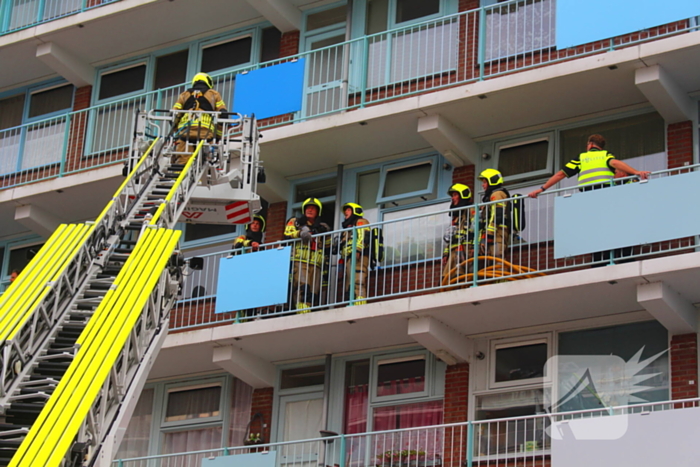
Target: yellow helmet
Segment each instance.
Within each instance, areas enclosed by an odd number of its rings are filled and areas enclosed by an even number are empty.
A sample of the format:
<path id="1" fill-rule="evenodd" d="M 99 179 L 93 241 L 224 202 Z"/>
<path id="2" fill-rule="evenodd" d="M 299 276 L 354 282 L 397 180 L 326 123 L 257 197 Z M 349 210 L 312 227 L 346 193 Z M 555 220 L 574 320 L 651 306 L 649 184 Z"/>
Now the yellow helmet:
<path id="1" fill-rule="evenodd" d="M 213 81 L 211 77 L 206 73 L 200 72 L 195 75 L 192 80 L 192 86 L 194 86 L 196 82 L 202 81 L 202 82 L 206 83 L 209 88 L 213 88 Z"/>
<path id="2" fill-rule="evenodd" d="M 353 214 L 359 217 L 363 217 L 363 209 L 359 204 L 348 202 L 350 203 L 345 203 L 342 208 L 344 212 L 347 208 L 351 208 Z"/>
<path id="3" fill-rule="evenodd" d="M 265 232 L 266 224 L 265 218 L 263 216 L 259 215 L 254 215 L 253 219 L 251 223 L 256 220 L 260 222 L 261 226 L 260 232 Z M 247 224 L 249 225 L 246 225 L 246 230 L 249 230 L 251 224 Z"/>
<path id="4" fill-rule="evenodd" d="M 483 170 L 478 178 L 486 180 L 489 186 L 495 186 L 503 184 L 503 179 L 502 175 L 498 170 L 492 169 Z"/>
<path id="5" fill-rule="evenodd" d="M 312 205 L 317 207 L 318 209 L 318 214 L 316 214 L 320 217 L 321 216 L 322 208 L 322 203 L 316 198 L 308 198 L 303 202 L 302 207 L 302 212 L 304 212 L 305 211 L 307 206 Z"/>
<path id="6" fill-rule="evenodd" d="M 453 192 L 459 193 L 461 199 L 466 200 L 471 198 L 471 192 L 470 188 L 466 185 L 460 183 L 456 183 L 449 188 L 447 192 L 449 196 Z"/>

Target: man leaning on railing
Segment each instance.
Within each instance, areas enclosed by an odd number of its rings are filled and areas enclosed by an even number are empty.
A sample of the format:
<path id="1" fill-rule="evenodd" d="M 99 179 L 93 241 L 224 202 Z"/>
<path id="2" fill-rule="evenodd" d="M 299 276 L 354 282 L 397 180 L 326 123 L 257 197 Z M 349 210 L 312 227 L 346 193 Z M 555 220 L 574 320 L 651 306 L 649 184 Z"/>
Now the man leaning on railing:
<path id="1" fill-rule="evenodd" d="M 640 171 L 633 168 L 624 162 L 617 159 L 610 153 L 605 150 L 606 141 L 604 137 L 598 134 L 589 136 L 585 152 L 582 153 L 565 165 L 563 169 L 556 173 L 539 188 L 529 193 L 529 197 L 534 198 L 563 179 L 578 175 L 579 191 L 587 191 L 610 186 L 615 176 L 615 171 L 619 170 L 631 176 L 636 176 L 642 179 L 647 179 L 650 173 L 649 171 Z M 610 251 L 593 253 L 593 263 L 610 260 Z M 600 267 L 605 264 L 596 264 Z"/>

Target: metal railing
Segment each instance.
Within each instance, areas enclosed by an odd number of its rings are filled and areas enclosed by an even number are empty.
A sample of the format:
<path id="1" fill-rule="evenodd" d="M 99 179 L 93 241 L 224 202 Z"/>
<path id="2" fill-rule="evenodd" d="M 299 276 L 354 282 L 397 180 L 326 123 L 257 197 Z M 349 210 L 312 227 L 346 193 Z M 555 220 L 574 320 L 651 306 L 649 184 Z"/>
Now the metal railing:
<path id="1" fill-rule="evenodd" d="M 589 254 L 554 259 L 554 204 L 556 197 L 578 193 L 577 187 L 546 191 L 536 199 L 527 198 L 525 202 L 526 227 L 521 231 L 499 228 L 498 225 L 513 224 L 513 220 L 499 221 L 498 203 L 503 203 L 505 216 L 512 216 L 512 205 L 517 196 L 501 202 L 478 203 L 461 211 L 467 225 L 462 230 L 452 227 L 450 213 L 459 212 L 444 210 L 406 218 L 374 223 L 368 226 L 313 235 L 309 244 L 296 239 L 261 245 L 262 250 L 291 246 L 290 285 L 286 303 L 264 308 L 215 313 L 219 262 L 232 254 L 246 254 L 241 250 L 228 250 L 203 256 L 204 268 L 200 271 L 193 271 L 187 279 L 182 298 L 171 314 L 171 330 L 320 310 L 341 306 L 356 305 L 418 293 L 447 291 L 459 288 L 530 278 L 588 267 L 627 262 L 649 257 L 695 251 L 697 245 L 694 237 L 686 237 L 652 244 L 634 245 L 598 255 Z M 372 264 L 378 258 L 370 229 L 381 228 L 384 242 L 384 257 L 373 269 Z M 648 183 L 654 183 L 654 179 L 695 170 L 698 165 L 655 172 Z M 488 237 L 489 226 L 495 226 L 494 238 Z M 499 246 L 499 231 L 504 239 Z M 532 189 L 520 189 L 524 194 Z M 497 215 L 492 224 L 492 214 Z"/>
<path id="2" fill-rule="evenodd" d="M 330 466 L 347 467 L 429 467 L 500 466 L 507 462 L 517 465 L 546 465 L 539 462 L 551 461 L 551 441 L 550 430 L 558 423 L 572 420 L 608 417 L 614 424 L 613 417 L 698 407 L 700 399 L 686 399 L 563 413 L 544 413 L 536 415 L 476 421 L 346 435 L 338 435 L 300 441 L 282 442 L 185 453 L 114 460 L 113 465 L 120 467 L 206 467 L 208 461 L 224 456 L 253 455 L 276 457 L 275 465 L 289 467 Z"/>
<path id="3" fill-rule="evenodd" d="M 76 14 L 110 3 L 114 3 L 120 0 L 5 0 L 0 7 L 0 35 L 4 35 L 51 21 L 64 17 Z"/>
<path id="4" fill-rule="evenodd" d="M 363 107 L 413 95 L 602 52 L 698 29 L 690 19 L 624 36 L 569 49 L 557 50 L 554 41 L 556 0 L 513 0 L 352 40 L 214 76 L 215 87 L 231 106 L 235 75 L 294 60 L 305 59 L 305 78 L 302 111 L 261 121 L 260 128 L 267 128 Z M 0 189 L 75 173 L 123 161 L 132 135 L 135 110 L 171 107 L 186 85 L 180 85 L 94 106 L 57 117 L 0 131 Z M 22 5 L 51 0 L 21 1 Z"/>

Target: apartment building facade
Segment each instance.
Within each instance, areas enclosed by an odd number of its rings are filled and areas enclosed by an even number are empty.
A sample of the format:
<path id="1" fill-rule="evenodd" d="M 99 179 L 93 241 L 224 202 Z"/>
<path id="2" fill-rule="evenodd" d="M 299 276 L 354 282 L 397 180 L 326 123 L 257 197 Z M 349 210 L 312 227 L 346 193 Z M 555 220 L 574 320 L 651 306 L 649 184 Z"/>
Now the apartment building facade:
<path id="1" fill-rule="evenodd" d="M 274 463 L 292 465 L 492 465 L 526 461 L 536 465 L 570 465 L 568 455 L 587 460 L 620 456 L 597 445 L 583 453 L 550 430 L 569 412 L 630 416 L 629 425 L 637 428 L 639 412 L 660 412 L 655 428 L 677 438 L 698 405 L 697 286 L 700 264 L 691 200 L 698 160 L 700 75 L 696 71 L 700 51 L 699 10 L 648 23 L 641 12 L 628 11 L 640 22 L 597 36 L 583 26 L 582 39 L 561 37 L 574 28 L 574 3 L 561 0 L 348 0 L 343 2 L 300 0 L 214 0 L 16 1 L 2 1 L 0 105 L 0 276 L 4 286 L 59 224 L 94 219 L 120 183 L 137 110 L 170 108 L 196 72 L 208 72 L 232 110 L 238 76 L 294 61 L 305 63 L 300 110 L 259 120 L 266 182 L 259 190 L 267 223 L 265 243 L 283 246 L 283 226 L 310 196 L 323 202 L 322 219 L 335 231 L 341 230 L 343 203 L 359 202 L 368 221 L 383 228 L 386 257 L 370 275 L 367 305 L 343 294 L 347 278 L 331 253 L 328 284 L 312 313 L 298 314 L 288 307 L 269 307 L 257 315 L 215 308 L 223 282 L 217 271 L 243 226 L 182 221 L 184 253 L 205 258 L 205 269 L 191 273 L 170 320 L 170 331 L 115 455 L 125 465 L 211 465 L 228 456 L 276 453 Z M 576 214 L 565 202 L 587 203 L 571 178 L 557 190 L 526 201 L 527 227 L 513 236 L 504 272 L 469 276 L 457 285 L 443 283 L 441 258 L 450 221 L 448 187 L 465 183 L 480 202 L 479 172 L 492 167 L 502 172 L 511 194 L 529 194 L 584 149 L 587 136 L 594 133 L 605 135 L 611 153 L 638 169 L 654 172 L 648 182 L 619 185 L 596 193 L 601 224 L 584 226 L 632 253 L 593 265 L 596 240 L 576 250 Z M 565 396 L 568 389 L 546 365 L 581 356 L 597 360 L 618 389 Z M 593 9 L 582 24 L 605 24 L 606 12 Z M 619 436 L 618 447 L 642 440 Z"/>

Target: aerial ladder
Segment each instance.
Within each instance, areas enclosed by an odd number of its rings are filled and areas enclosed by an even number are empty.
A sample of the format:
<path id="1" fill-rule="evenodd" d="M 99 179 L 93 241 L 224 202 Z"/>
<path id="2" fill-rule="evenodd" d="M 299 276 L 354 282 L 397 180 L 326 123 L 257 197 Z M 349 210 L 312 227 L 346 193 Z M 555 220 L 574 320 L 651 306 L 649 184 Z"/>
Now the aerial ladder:
<path id="1" fill-rule="evenodd" d="M 177 135 L 172 128 L 182 113 L 190 113 L 189 122 L 202 117 L 203 111 L 161 111 L 137 112 L 134 138 L 125 168 L 126 179 L 94 222 L 61 225 L 0 298 L 0 416 L 0 467 L 110 466 L 153 362 L 167 334 L 169 313 L 183 287 L 184 269 L 197 266 L 185 262 L 178 246 L 180 232 L 172 229 L 196 192 L 215 191 L 215 203 L 243 203 L 250 218 L 261 207 L 256 188 L 262 171 L 258 143 L 259 135 L 255 118 L 233 114 L 209 113 L 222 134 L 215 140 L 199 142 L 191 158 L 183 165 L 173 164 Z"/>

